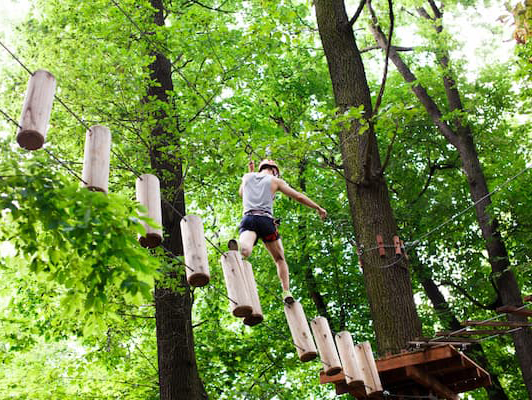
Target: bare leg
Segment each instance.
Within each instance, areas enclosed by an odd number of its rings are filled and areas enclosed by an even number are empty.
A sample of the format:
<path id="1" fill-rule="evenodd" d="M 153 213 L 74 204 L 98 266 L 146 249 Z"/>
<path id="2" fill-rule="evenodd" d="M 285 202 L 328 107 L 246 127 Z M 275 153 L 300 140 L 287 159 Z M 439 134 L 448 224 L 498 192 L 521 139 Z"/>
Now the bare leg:
<path id="1" fill-rule="evenodd" d="M 284 254 L 284 249 L 282 245 L 281 239 L 271 242 L 264 242 L 265 247 L 269 252 L 274 260 L 277 267 L 278 276 L 281 281 L 282 287 L 284 291 L 289 290 L 289 273 L 288 266 L 285 259 Z"/>
<path id="2" fill-rule="evenodd" d="M 252 231 L 244 231 L 240 234 L 239 241 L 241 254 L 245 257 L 249 257 L 250 256 L 254 246 L 255 241 L 257 237 L 257 236 L 256 232 Z"/>

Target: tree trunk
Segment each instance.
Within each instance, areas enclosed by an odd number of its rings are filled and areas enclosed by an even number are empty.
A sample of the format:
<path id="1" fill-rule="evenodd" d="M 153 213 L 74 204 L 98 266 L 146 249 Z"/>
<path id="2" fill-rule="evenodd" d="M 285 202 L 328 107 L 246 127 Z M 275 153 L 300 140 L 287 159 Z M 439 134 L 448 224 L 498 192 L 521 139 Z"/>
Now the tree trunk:
<path id="1" fill-rule="evenodd" d="M 376 235 L 382 235 L 386 244 L 391 244 L 393 236 L 397 234 L 397 228 L 391 207 L 386 183 L 381 173 L 381 164 L 375 135 L 372 126 L 362 134 L 358 133 L 362 125 L 358 121 L 346 125 L 340 134 L 341 149 L 347 186 L 347 191 L 354 228 L 357 235 L 357 245 L 360 250 L 373 248 L 376 244 Z M 393 250 L 387 249 L 385 258 L 381 258 L 377 252 L 373 250 L 361 254 L 365 283 L 373 319 L 379 353 L 398 352 L 406 347 L 408 341 L 421 335 L 421 324 L 415 308 L 409 272 L 405 258 L 395 258 Z M 348 21 L 343 0 L 316 0 L 315 5 L 319 32 L 327 60 L 336 103 L 341 114 L 352 107 L 364 106 L 364 118 L 368 124 L 371 118 L 371 98 L 360 53 L 356 45 L 352 29 Z"/>
<path id="2" fill-rule="evenodd" d="M 462 123 L 460 119 L 455 120 L 456 130 L 443 121 L 441 110 L 421 85 L 415 84 L 412 89 L 441 133 L 458 151 L 461 159 L 463 170 L 467 178 L 471 197 L 476 204 L 475 208 L 477 220 L 483 235 L 498 293 L 502 305 L 523 306 L 521 293 L 510 265 L 506 248 L 499 231 L 497 219 L 490 214 L 489 209 L 491 202 L 487 183 L 479 160 L 470 126 Z M 512 334 L 517 356 L 529 397 L 532 398 L 532 330 L 522 329 Z M 453 79 L 449 77 L 449 71 L 445 71 L 444 84 L 451 111 L 459 110 L 464 112 L 459 94 Z M 413 83 L 417 79 L 393 47 L 390 51 L 390 58 L 406 81 Z M 386 49 L 387 39 L 377 26 L 371 27 L 375 39 L 381 48 Z M 527 321 L 526 317 L 509 314 L 508 321 Z M 448 66 L 448 58 L 445 54 L 439 61 L 444 68 Z"/>
<path id="3" fill-rule="evenodd" d="M 300 260 L 300 264 L 305 274 L 305 281 L 308 293 L 314 304 L 319 315 L 325 317 L 329 322 L 332 325 L 325 301 L 318 287 L 310 261 L 309 252 L 306 248 L 307 238 L 306 230 L 308 225 L 302 220 L 298 226 L 299 230 L 302 234 L 300 241 L 302 244 L 302 256 Z M 299 172 L 298 181 L 299 187 L 304 194 L 306 191 L 306 180 L 304 175 L 308 160 L 304 159 L 299 162 Z"/>
<path id="4" fill-rule="evenodd" d="M 412 268 L 422 285 L 428 298 L 429 298 L 444 328 L 455 331 L 461 329 L 462 327 L 456 316 L 452 313 L 448 304 L 445 298 L 432 278 L 431 270 L 420 264 L 415 259 L 411 261 Z M 490 400 L 509 400 L 501 385 L 497 374 L 493 369 L 481 345 L 477 343 L 469 347 L 466 353 L 470 356 L 477 362 L 487 370 L 491 377 L 492 385 L 485 388 Z"/>
<path id="5" fill-rule="evenodd" d="M 191 400 L 207 398 L 202 382 L 199 377 L 195 357 L 193 332 L 191 320 L 192 300 L 190 290 L 182 270 L 170 274 L 156 284 L 155 299 L 156 334 L 157 338 L 160 400 Z M 162 245 L 176 255 L 183 255 L 180 220 L 185 213 L 184 193 L 182 184 L 183 174 L 181 161 L 177 158 L 162 153 L 157 149 L 166 144 L 173 144 L 179 147 L 179 136 L 175 133 L 166 131 L 164 126 L 168 126 L 167 116 L 165 112 L 159 110 L 154 112 L 156 123 L 151 132 L 151 148 L 150 153 L 151 165 L 160 179 L 162 196 L 169 202 L 163 202 L 163 228 L 165 237 Z M 156 83 L 148 88 L 147 99 L 155 97 L 159 101 L 168 103 L 167 93 L 173 90 L 170 60 L 163 54 L 154 49 L 155 61 L 149 65 L 151 80 Z M 159 26 L 164 26 L 163 5 L 161 0 L 151 0 L 151 4 L 156 11 L 154 17 L 155 23 Z M 181 214 L 175 213 L 174 208 Z"/>

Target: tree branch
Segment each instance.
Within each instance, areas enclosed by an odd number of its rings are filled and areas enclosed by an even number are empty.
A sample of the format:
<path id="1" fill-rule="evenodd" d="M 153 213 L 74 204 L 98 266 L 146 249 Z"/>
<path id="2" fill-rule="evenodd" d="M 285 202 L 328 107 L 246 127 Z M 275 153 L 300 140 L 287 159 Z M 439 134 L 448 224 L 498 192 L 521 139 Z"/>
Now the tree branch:
<path id="1" fill-rule="evenodd" d="M 407 83 L 412 83 L 412 90 L 416 95 L 437 127 L 444 136 L 453 146 L 458 147 L 458 137 L 449 125 L 442 119 L 443 115 L 434 101 L 429 95 L 424 87 L 418 83 L 417 78 L 403 61 L 397 52 L 390 46 L 390 58 Z M 384 34 L 377 25 L 374 24 L 369 26 L 375 39 L 381 48 L 385 49 L 387 46 L 387 41 Z"/>
<path id="2" fill-rule="evenodd" d="M 395 124 L 396 128 L 393 135 L 391 140 L 388 146 L 387 151 L 384 162 L 383 163 L 377 174 L 378 175 L 383 175 L 386 168 L 389 162 L 393 148 L 394 143 L 396 139 L 398 131 L 398 123 L 396 119 Z"/>
<path id="3" fill-rule="evenodd" d="M 423 188 L 416 198 L 412 202 L 411 200 L 410 204 L 413 204 L 417 202 L 427 190 L 434 175 L 437 170 L 450 169 L 456 168 L 456 166 L 452 164 L 432 164 L 431 166 L 430 158 L 428 163 L 429 167 L 429 175 Z"/>
<path id="4" fill-rule="evenodd" d="M 475 305 L 480 308 L 487 310 L 495 310 L 495 307 L 492 305 L 484 305 L 477 300 L 472 297 L 465 289 L 458 285 L 450 281 L 442 281 L 441 280 L 440 285 L 447 285 L 452 287 L 459 291 L 459 292 L 469 300 Z"/>
<path id="5" fill-rule="evenodd" d="M 420 7 L 416 9 L 416 10 L 420 16 L 428 20 L 434 20 L 434 18 L 430 16 L 426 10 L 422 7 Z"/>
<path id="6" fill-rule="evenodd" d="M 435 0 L 428 0 L 429 3 L 434 13 L 435 17 L 435 18 L 439 19 L 442 18 L 442 13 L 434 1 Z"/>
<path id="7" fill-rule="evenodd" d="M 223 13 L 227 13 L 232 14 L 237 12 L 235 11 L 230 11 L 221 9 L 221 8 L 225 3 L 224 1 L 221 6 L 214 8 L 204 4 L 197 0 L 189 0 L 189 2 L 193 3 L 202 7 L 209 10 Z"/>
<path id="8" fill-rule="evenodd" d="M 388 33 L 388 40 L 385 53 L 385 62 L 382 81 L 381 82 L 380 90 L 376 100 L 373 115 L 377 115 L 378 110 L 380 106 L 384 92 L 387 77 L 389 62 L 389 57 L 394 26 L 394 22 L 393 5 L 392 0 L 388 0 L 389 14 L 390 21 L 390 25 Z M 372 15 L 373 20 L 376 25 L 376 17 L 371 6 L 371 2 L 368 0 L 368 7 Z"/>
<path id="9" fill-rule="evenodd" d="M 354 15 L 349 22 L 349 26 L 353 28 L 354 24 L 360 15 L 363 9 L 366 2 L 366 0 L 361 0 L 357 9 Z"/>
<path id="10" fill-rule="evenodd" d="M 412 47 L 392 46 L 391 47 L 396 51 L 401 51 L 403 52 L 412 51 L 415 49 Z M 380 49 L 380 46 L 369 46 L 371 47 L 367 47 L 361 50 L 360 51 L 361 54 L 367 52 L 374 50 Z"/>

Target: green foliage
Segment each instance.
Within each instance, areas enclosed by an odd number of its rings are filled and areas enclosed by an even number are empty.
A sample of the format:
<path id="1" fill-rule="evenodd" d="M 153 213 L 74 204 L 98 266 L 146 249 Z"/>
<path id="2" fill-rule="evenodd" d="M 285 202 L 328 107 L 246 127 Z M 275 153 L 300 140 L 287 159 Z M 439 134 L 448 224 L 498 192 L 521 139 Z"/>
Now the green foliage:
<path id="1" fill-rule="evenodd" d="M 61 306 L 65 316 L 70 317 L 81 312 L 102 313 L 106 307 L 110 297 L 137 302 L 150 298 L 159 262 L 137 243 L 136 236 L 145 233 L 139 219 L 137 205 L 123 196 L 89 191 L 61 174 L 51 158 L 41 155 L 25 157 L 11 148 L 6 142 L 2 146 L 4 155 L 0 175 L 0 207 L 3 217 L 0 241 L 8 241 L 14 248 L 17 255 L 26 261 L 28 271 L 43 280 L 57 282 L 64 290 Z"/>
<path id="2" fill-rule="evenodd" d="M 344 178 L 330 165 L 341 164 L 337 133 L 342 124 L 359 121 L 361 109 L 352 109 L 340 116 L 335 108 L 326 65 L 307 2 L 201 2 L 230 12 L 217 12 L 192 2 L 167 2 L 166 26 L 154 26 L 149 1 L 119 1 L 140 29 L 107 0 L 85 1 L 35 1 L 36 7 L 20 30 L 18 52 L 32 69 L 49 68 L 58 78 L 59 94 L 83 119 L 112 127 L 113 147 L 129 164 L 112 157 L 110 195 L 89 192 L 61 172 L 56 163 L 40 152 L 27 156 L 4 143 L 0 171 L 1 240 L 9 240 L 17 255 L 1 258 L 0 314 L 0 341 L 3 366 L 0 391 L 21 398 L 46 398 L 42 387 L 53 388 L 54 397 L 157 398 L 156 344 L 153 311 L 149 298 L 158 271 L 183 273 L 183 267 L 167 261 L 161 251 L 151 254 L 137 245 L 136 235 L 141 232 L 133 196 L 131 169 L 150 171 L 150 151 L 159 150 L 163 163 L 184 162 L 187 212 L 201 215 L 207 235 L 219 248 L 236 235 L 240 214 L 238 187 L 250 156 L 257 161 L 269 155 L 280 162 L 284 180 L 329 210 L 329 221 L 321 222 L 315 213 L 281 196 L 275 204 L 295 295 L 301 299 L 309 319 L 318 313 L 309 297 L 309 270 L 326 304 L 333 330 L 350 329 L 357 342 L 374 339 L 362 274 L 358 265 Z M 256 247 L 251 258 L 265 315 L 264 325 L 248 329 L 229 313 L 217 250 L 208 249 L 213 288 L 193 289 L 194 342 L 200 373 L 211 398 L 333 398 L 331 387 L 317 384 L 319 363 L 300 364 L 288 334 L 274 265 L 262 245 Z M 383 161 L 391 148 L 386 174 L 402 239 L 409 243 L 471 204 L 457 156 L 443 141 L 401 77 L 391 67 L 384 100 L 375 124 Z M 447 122 L 462 117 L 472 128 L 492 188 L 522 168 L 530 152 L 530 128 L 511 119 L 515 109 L 529 102 L 505 66 L 494 63 L 470 80 L 461 75 L 464 60 L 452 61 L 448 70 L 436 65 L 434 55 L 460 47 L 451 34 L 437 35 L 428 22 L 419 27 L 420 46 L 406 58 L 438 104 L 445 104 L 441 77 L 452 73 L 464 97 L 467 114 L 444 111 Z M 496 298 L 473 211 L 461 216 L 411 250 L 431 270 L 437 283 L 452 281 L 486 304 Z M 530 291 L 530 177 L 525 177 L 495 197 L 493 209 L 500 218 L 502 231 L 524 291 Z M 55 103 L 48 135 L 49 149 L 60 154 L 74 170 L 81 159 L 84 128 Z M 146 97 L 146 88 L 151 82 L 148 68 L 154 49 L 163 50 L 172 63 L 174 90 L 167 92 L 168 102 Z M 519 398 L 519 375 L 505 338 L 487 343 L 485 348 L 514 398 Z M 1 108 L 17 116 L 27 78 L 23 71 L 8 70 L 3 72 Z M 459 291 L 447 285 L 452 312 L 459 318 L 483 318 L 491 315 L 468 301 Z M 418 276 L 414 284 L 426 334 L 433 334 L 443 324 L 422 292 Z M 364 52 L 373 95 L 377 93 L 382 56 Z M 150 139 L 156 113 L 164 114 L 165 135 Z M 396 13 L 399 26 L 415 26 L 408 13 Z M 373 39 L 357 29 L 360 48 L 373 45 Z M 384 1 L 376 12 L 384 19 L 388 18 Z M 404 2 L 403 7 L 414 10 L 419 2 Z M 519 72 L 528 77 L 530 62 Z M 403 44 L 399 28 L 394 44 Z M 178 284 L 166 277 L 164 285 Z"/>

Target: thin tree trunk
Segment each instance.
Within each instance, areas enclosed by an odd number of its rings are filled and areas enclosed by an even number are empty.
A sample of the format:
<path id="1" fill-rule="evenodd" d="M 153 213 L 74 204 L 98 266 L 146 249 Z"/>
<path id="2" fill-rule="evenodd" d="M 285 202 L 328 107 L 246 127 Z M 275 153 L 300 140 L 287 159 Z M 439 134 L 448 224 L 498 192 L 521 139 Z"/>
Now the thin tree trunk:
<path id="1" fill-rule="evenodd" d="M 155 292 L 155 309 L 160 395 L 161 400 L 191 400 L 207 398 L 202 382 L 199 377 L 195 357 L 193 332 L 191 320 L 192 297 L 184 275 L 181 271 L 172 273 L 165 277 L 162 282 L 157 282 Z M 176 255 L 183 255 L 180 223 L 181 215 L 185 214 L 184 192 L 182 184 L 183 174 L 181 161 L 158 150 L 161 146 L 171 144 L 179 146 L 179 138 L 175 133 L 166 131 L 164 127 L 168 122 L 166 113 L 160 110 L 153 113 L 156 121 L 151 133 L 151 142 L 152 146 L 150 151 L 151 165 L 160 179 L 162 195 L 172 206 L 163 201 L 163 227 L 165 235 L 163 246 Z M 173 90 L 170 60 L 163 54 L 154 49 L 155 60 L 149 67 L 151 80 L 156 83 L 148 88 L 146 101 L 153 97 L 162 102 L 168 103 L 168 93 Z M 164 26 L 163 5 L 161 0 L 150 0 L 156 12 L 153 19 L 158 26 Z M 172 289 L 177 284 L 180 290 Z M 174 207 L 180 214 L 175 213 Z"/>
<path id="2" fill-rule="evenodd" d="M 456 130 L 442 120 L 442 112 L 425 90 L 421 85 L 415 84 L 412 89 L 441 133 L 457 150 L 461 158 L 463 170 L 467 178 L 471 197 L 476 204 L 475 208 L 477 220 L 481 229 L 498 292 L 502 305 L 523 306 L 521 293 L 510 265 L 506 248 L 498 228 L 498 220 L 488 212 L 491 200 L 486 179 L 479 160 L 470 126 L 464 123 L 459 119 L 455 120 Z M 529 397 L 532 398 L 532 330 L 522 329 L 512 334 L 517 356 Z M 453 79 L 449 78 L 449 71 L 445 71 L 444 84 L 451 109 L 463 111 L 461 100 Z M 413 82 L 417 79 L 393 47 L 390 51 L 390 58 L 407 82 Z M 376 26 L 371 27 L 375 39 L 381 48 L 386 49 L 387 40 L 381 30 Z M 508 321 L 526 321 L 526 317 L 518 316 L 509 314 Z M 445 68 L 448 60 L 445 55 L 440 61 Z"/>
<path id="3" fill-rule="evenodd" d="M 358 120 L 345 126 L 340 135 L 341 148 L 351 213 L 359 249 L 370 249 L 376 246 L 376 235 L 382 235 L 386 244 L 392 243 L 393 236 L 397 234 L 397 227 L 390 204 L 386 182 L 380 172 L 381 164 L 375 136 L 372 125 L 364 134 L 359 133 L 361 126 Z M 388 249 L 386 258 L 382 259 L 376 251 L 365 252 L 362 256 L 365 283 L 377 340 L 378 351 L 382 354 L 390 352 L 396 353 L 407 347 L 407 342 L 421 334 L 421 324 L 415 308 L 409 272 L 404 258 L 396 259 L 392 251 Z M 352 107 L 364 106 L 364 118 L 368 124 L 371 118 L 371 98 L 361 57 L 354 38 L 353 31 L 348 21 L 343 0 L 315 0 L 315 6 L 319 32 L 327 60 L 336 103 L 341 114 Z"/>
<path id="4" fill-rule="evenodd" d="M 306 247 L 307 240 L 306 233 L 307 226 L 305 222 L 301 221 L 298 227 L 299 231 L 303 233 L 301 240 L 302 246 L 302 253 L 303 255 L 300 262 L 305 274 L 305 281 L 310 298 L 312 299 L 319 315 L 327 318 L 331 326 L 333 325 L 329 315 L 325 301 L 318 287 L 310 261 L 309 253 Z M 307 161 L 304 159 L 299 162 L 299 172 L 298 181 L 300 189 L 304 194 L 306 191 L 306 180 L 304 176 L 305 170 L 307 166 Z"/>

